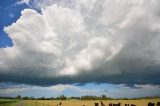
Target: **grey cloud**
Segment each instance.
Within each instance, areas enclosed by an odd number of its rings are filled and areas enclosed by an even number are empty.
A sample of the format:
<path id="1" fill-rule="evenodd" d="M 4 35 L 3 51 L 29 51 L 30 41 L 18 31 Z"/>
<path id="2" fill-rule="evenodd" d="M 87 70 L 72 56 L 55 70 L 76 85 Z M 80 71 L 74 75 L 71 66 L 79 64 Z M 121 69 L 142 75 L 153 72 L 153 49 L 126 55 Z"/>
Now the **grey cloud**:
<path id="1" fill-rule="evenodd" d="M 132 88 L 124 86 L 120 86 L 116 89 L 110 90 L 109 91 L 107 94 L 112 97 L 118 97 L 116 98 L 123 97 L 131 98 L 138 97 L 145 97 L 149 95 L 151 96 L 155 96 L 159 95 L 159 87 L 155 85 L 136 85 L 135 84 L 136 88 L 130 87 Z"/>
<path id="2" fill-rule="evenodd" d="M 24 96 L 43 97 L 43 96 L 48 97 L 58 96 L 62 94 L 66 95 L 67 96 L 74 96 L 93 95 L 101 96 L 99 95 L 105 94 L 110 97 L 123 97 L 121 98 L 127 97 L 131 98 L 136 97 L 151 96 L 155 96 L 159 95 L 160 87 L 156 85 L 134 85 L 132 86 L 124 84 L 117 85 L 107 84 L 101 84 L 95 85 L 97 84 L 92 85 L 92 89 L 90 86 L 88 89 L 89 84 L 82 86 L 78 86 L 66 84 L 65 85 L 61 84 L 56 85 L 52 86 L 45 87 L 35 86 L 26 85 L 22 84 L 18 85 L 19 84 L 4 83 L 0 83 L 0 86 L 3 86 L 3 88 L 0 88 L 0 95 L 5 96 L 15 96 L 19 95 Z M 111 87 L 108 87 L 109 86 Z M 71 92 L 73 93 L 70 93 Z"/>

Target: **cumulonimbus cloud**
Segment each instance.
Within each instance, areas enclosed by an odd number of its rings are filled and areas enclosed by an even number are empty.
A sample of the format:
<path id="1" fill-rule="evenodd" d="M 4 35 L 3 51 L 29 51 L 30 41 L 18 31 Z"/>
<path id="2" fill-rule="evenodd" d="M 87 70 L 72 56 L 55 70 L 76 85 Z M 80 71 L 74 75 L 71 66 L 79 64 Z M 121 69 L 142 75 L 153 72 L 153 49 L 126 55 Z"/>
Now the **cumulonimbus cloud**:
<path id="1" fill-rule="evenodd" d="M 47 85 L 63 83 L 82 83 L 95 82 L 100 83 L 104 82 L 113 83 L 138 84 L 160 84 L 160 57 L 160 42 L 160 15 L 159 2 L 155 0 L 138 0 L 134 1 L 122 0 L 124 1 L 116 0 L 83 0 L 79 1 L 77 0 L 72 7 L 66 4 L 71 2 L 64 2 L 66 5 L 61 5 L 63 1 L 59 4 L 56 2 L 51 5 L 43 8 L 41 14 L 32 9 L 24 9 L 20 18 L 10 26 L 5 27 L 4 30 L 11 38 L 13 40 L 14 46 L 10 48 L 0 48 L 0 80 L 4 82 L 14 82 L 39 85 Z"/>

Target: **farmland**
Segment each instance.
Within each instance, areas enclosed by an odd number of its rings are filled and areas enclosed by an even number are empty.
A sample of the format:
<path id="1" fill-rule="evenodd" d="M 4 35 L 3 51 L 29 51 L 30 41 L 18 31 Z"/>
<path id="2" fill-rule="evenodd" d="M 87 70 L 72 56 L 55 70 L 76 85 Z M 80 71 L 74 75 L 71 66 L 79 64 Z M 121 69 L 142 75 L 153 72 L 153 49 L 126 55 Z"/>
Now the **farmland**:
<path id="1" fill-rule="evenodd" d="M 99 106 L 101 106 L 100 104 L 101 100 L 22 100 L 24 101 L 14 102 L 0 104 L 0 106 L 60 106 L 60 102 L 61 104 L 61 106 L 84 106 L 82 105 L 87 106 L 95 106 L 95 102 L 99 103 Z M 135 104 L 137 106 L 148 106 L 148 102 L 151 102 L 157 104 L 155 103 L 160 102 L 160 99 L 145 99 L 143 100 L 102 100 L 102 102 L 106 105 L 104 106 L 109 106 L 109 103 L 113 103 L 118 104 L 116 103 L 121 103 L 121 106 L 125 106 L 125 104 Z"/>

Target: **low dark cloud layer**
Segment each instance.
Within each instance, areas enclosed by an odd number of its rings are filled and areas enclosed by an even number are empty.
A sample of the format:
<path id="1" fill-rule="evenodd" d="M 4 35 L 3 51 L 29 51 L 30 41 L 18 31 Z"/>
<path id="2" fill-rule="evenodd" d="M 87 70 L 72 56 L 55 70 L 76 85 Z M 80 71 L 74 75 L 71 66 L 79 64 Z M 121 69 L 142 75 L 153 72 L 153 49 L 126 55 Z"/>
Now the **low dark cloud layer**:
<path id="1" fill-rule="evenodd" d="M 117 0 L 84 0 L 73 2 L 74 6 L 71 6 L 72 0 L 66 2 L 60 1 L 62 3 L 54 2 L 48 7 L 46 3 L 36 1 L 40 4 L 38 8 L 43 8 L 41 14 L 32 9 L 24 9 L 20 18 L 10 26 L 5 27 L 4 30 L 11 38 L 13 40 L 14 46 L 10 48 L 0 48 L 0 82 L 7 82 L 22 83 L 34 85 L 47 86 L 57 84 L 69 84 L 78 83 L 83 84 L 93 82 L 98 83 L 131 84 L 151 84 L 160 85 L 160 41 L 160 7 L 159 9 L 160 2 L 153 0 L 147 0 L 131 1 L 125 0 L 121 1 Z"/>

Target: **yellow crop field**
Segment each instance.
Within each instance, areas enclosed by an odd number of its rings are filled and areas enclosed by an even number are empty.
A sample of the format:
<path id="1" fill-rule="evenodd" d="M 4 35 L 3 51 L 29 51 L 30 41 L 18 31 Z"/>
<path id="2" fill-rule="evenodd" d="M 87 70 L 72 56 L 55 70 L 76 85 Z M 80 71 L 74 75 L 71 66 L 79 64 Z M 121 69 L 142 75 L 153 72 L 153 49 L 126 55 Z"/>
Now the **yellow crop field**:
<path id="1" fill-rule="evenodd" d="M 24 106 L 95 106 L 95 102 L 100 104 L 98 105 L 101 106 L 101 100 L 25 100 L 27 101 L 22 101 L 21 105 Z M 137 106 L 148 106 L 149 101 L 150 102 L 155 103 L 155 106 L 157 106 L 157 102 L 160 102 L 160 99 L 148 99 L 146 100 L 102 100 L 102 102 L 103 102 L 105 106 L 109 106 L 110 103 L 114 104 L 121 103 L 121 106 L 125 106 L 125 104 L 135 104 Z"/>

